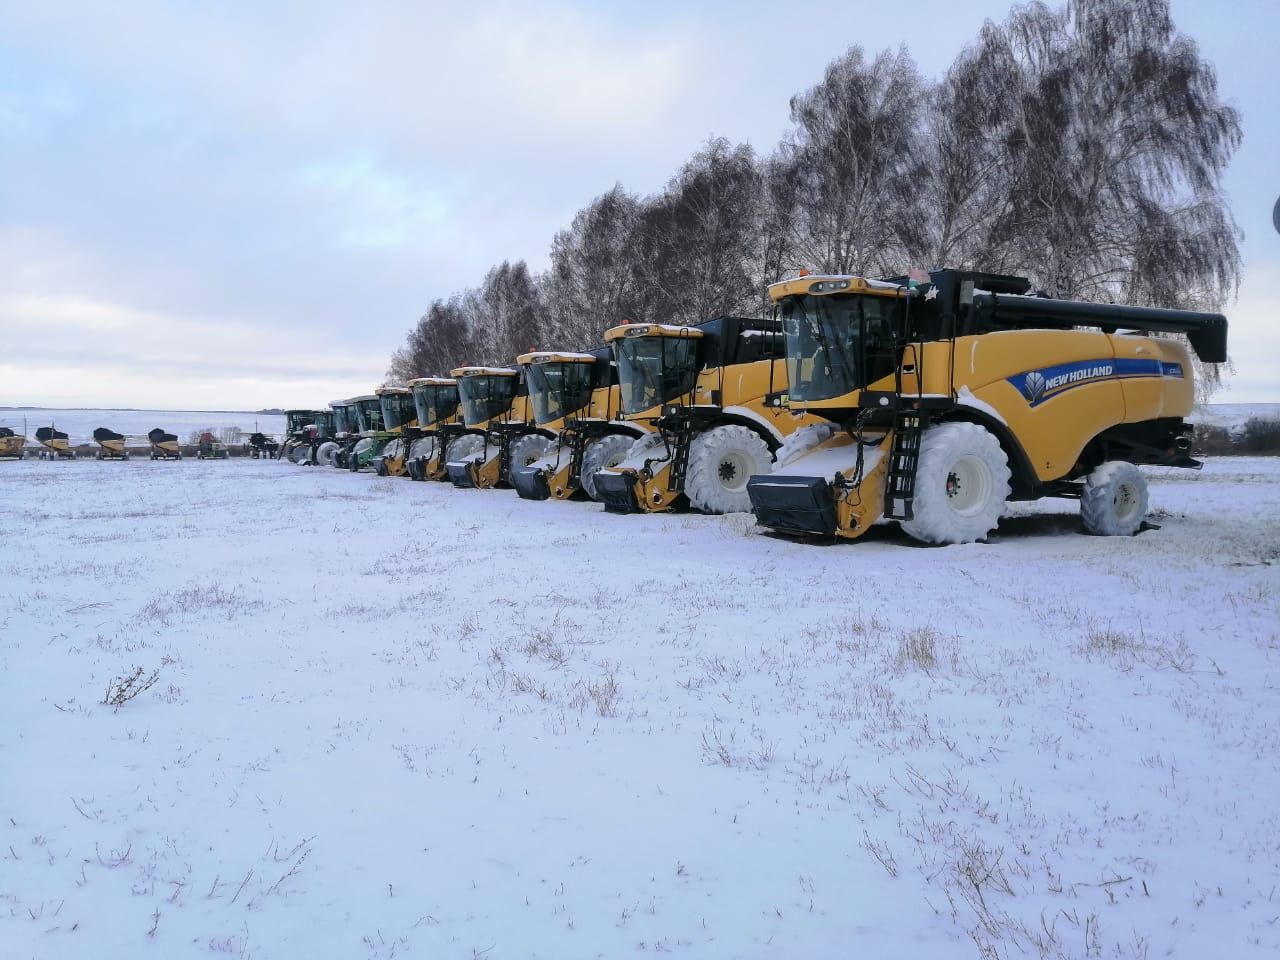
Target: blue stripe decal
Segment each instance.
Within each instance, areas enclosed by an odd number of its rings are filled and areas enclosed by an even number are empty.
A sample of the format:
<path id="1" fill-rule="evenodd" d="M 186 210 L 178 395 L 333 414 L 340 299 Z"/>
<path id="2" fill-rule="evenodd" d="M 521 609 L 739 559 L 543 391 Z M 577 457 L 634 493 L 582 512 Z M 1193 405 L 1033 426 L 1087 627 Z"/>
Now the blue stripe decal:
<path id="1" fill-rule="evenodd" d="M 1027 400 L 1031 407 L 1035 407 L 1072 388 L 1107 380 L 1140 377 L 1165 377 L 1182 378 L 1184 374 L 1181 364 L 1151 359 L 1117 358 L 1080 361 L 1032 370 L 1006 378 Z"/>

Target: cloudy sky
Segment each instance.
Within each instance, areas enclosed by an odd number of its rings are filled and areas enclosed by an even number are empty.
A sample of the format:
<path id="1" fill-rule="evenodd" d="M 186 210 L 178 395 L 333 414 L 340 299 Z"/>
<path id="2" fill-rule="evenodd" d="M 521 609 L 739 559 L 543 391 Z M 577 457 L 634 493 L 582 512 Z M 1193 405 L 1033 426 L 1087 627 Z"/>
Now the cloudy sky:
<path id="1" fill-rule="evenodd" d="M 1002 19 L 1009 2 L 925 0 L 905 6 L 875 2 L 504 3 L 114 2 L 0 0 L 0 404 L 217 408 L 311 405 L 366 391 L 382 378 L 390 354 L 431 299 L 475 283 L 495 261 L 523 258 L 542 268 L 552 236 L 586 201 L 620 181 L 634 192 L 655 191 L 699 144 L 715 134 L 769 151 L 788 125 L 787 99 L 819 80 L 826 64 L 855 42 L 873 50 L 905 43 L 927 74 L 939 75 L 987 17 Z M 1245 280 L 1230 315 L 1236 372 L 1220 400 L 1280 402 L 1280 239 L 1269 220 L 1280 189 L 1280 125 L 1273 44 L 1280 18 L 1276 0 L 1174 1 L 1175 19 L 1218 67 L 1222 94 L 1244 112 L 1245 140 L 1226 181 L 1235 214 L 1244 232 Z"/>

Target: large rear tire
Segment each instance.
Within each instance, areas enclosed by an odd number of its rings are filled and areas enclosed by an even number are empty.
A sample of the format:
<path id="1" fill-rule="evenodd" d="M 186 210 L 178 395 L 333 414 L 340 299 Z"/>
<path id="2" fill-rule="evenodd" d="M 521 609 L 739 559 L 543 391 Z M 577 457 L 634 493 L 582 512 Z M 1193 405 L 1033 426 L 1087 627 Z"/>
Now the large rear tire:
<path id="1" fill-rule="evenodd" d="M 1131 536 L 1140 529 L 1149 508 L 1149 493 L 1146 478 L 1137 467 L 1128 462 L 1112 461 L 1100 465 L 1086 479 L 1081 498 L 1081 517 L 1086 531 L 1093 535 L 1112 536 Z"/>
<path id="2" fill-rule="evenodd" d="M 596 473 L 603 468 L 616 465 L 628 456 L 629 452 L 638 441 L 629 435 L 612 434 L 592 442 L 584 451 L 581 468 L 580 483 L 581 488 L 593 501 L 600 502 L 595 482 Z"/>
<path id="3" fill-rule="evenodd" d="M 747 489 L 747 481 L 753 475 L 769 473 L 773 457 L 763 439 L 748 427 L 737 425 L 726 425 L 698 434 L 691 442 L 684 491 L 694 508 L 704 513 L 719 514 L 751 511 L 751 504 Z"/>
<path id="4" fill-rule="evenodd" d="M 997 525 L 1010 491 L 1010 472 L 1007 456 L 996 438 L 980 425 L 964 422 L 941 423 L 926 429 L 921 442 L 913 505 L 914 519 L 901 522 L 902 529 L 915 539 L 932 544 L 952 544 L 969 543 L 985 538 Z"/>
<path id="5" fill-rule="evenodd" d="M 333 467 L 334 463 L 334 459 L 339 449 L 339 445 L 331 440 L 320 445 L 316 453 L 315 461 L 316 465 Z"/>

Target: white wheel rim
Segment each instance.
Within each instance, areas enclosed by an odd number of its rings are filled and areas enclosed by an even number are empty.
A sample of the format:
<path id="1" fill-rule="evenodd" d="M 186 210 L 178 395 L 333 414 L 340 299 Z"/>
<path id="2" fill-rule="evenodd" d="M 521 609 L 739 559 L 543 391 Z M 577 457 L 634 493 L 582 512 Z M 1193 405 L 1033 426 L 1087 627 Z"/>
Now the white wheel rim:
<path id="1" fill-rule="evenodd" d="M 990 499 L 993 483 L 990 471 L 982 460 L 973 456 L 964 456 L 957 459 L 952 465 L 944 482 L 947 501 L 952 511 L 963 516 L 970 516 L 979 512 Z"/>
<path id="2" fill-rule="evenodd" d="M 750 458 L 738 451 L 731 451 L 722 455 L 717 466 L 717 479 L 724 490 L 736 492 L 744 489 L 752 471 L 753 464 Z"/>
<path id="3" fill-rule="evenodd" d="M 1129 523 L 1136 519 L 1140 506 L 1140 497 L 1136 485 L 1130 482 L 1123 482 L 1117 485 L 1113 501 L 1114 514 L 1120 522 Z"/>

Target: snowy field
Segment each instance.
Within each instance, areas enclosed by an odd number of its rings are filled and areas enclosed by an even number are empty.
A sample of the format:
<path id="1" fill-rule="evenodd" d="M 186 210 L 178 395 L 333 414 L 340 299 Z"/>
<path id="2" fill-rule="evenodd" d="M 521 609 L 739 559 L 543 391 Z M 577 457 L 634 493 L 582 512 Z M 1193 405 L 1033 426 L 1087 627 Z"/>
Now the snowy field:
<path id="1" fill-rule="evenodd" d="M 176 435 L 185 442 L 193 432 L 211 429 L 217 434 L 224 428 L 238 427 L 247 433 L 257 430 L 269 434 L 281 435 L 284 429 L 284 416 L 238 411 L 146 411 L 140 410 L 0 409 L 0 426 L 6 426 L 23 433 L 24 422 L 31 445 L 35 446 L 35 431 L 40 427 L 52 425 L 68 435 L 72 444 L 91 443 L 93 431 L 99 427 L 105 427 L 130 437 L 144 438 L 151 429 L 158 427 Z"/>
<path id="2" fill-rule="evenodd" d="M 861 543 L 813 546 L 760 535 L 747 517 L 612 517 L 591 503 L 523 503 L 513 495 L 259 462 L 0 463 L 0 758 L 0 954 L 7 958 L 157 957 L 576 958 L 672 954 L 688 957 L 1276 957 L 1280 934 L 1280 460 L 1225 458 L 1196 473 L 1153 471 L 1153 529 L 1129 539 L 1087 538 L 1067 502 L 1018 507 L 989 544 L 922 549 L 886 526 Z M 117 709 L 100 703 L 115 680 L 140 668 L 156 684 Z"/>
<path id="3" fill-rule="evenodd" d="M 1214 404 L 1198 404 L 1193 415 L 1188 419 L 1197 424 L 1220 427 L 1232 431 L 1238 431 L 1251 419 L 1274 421 L 1280 421 L 1280 403 Z"/>

